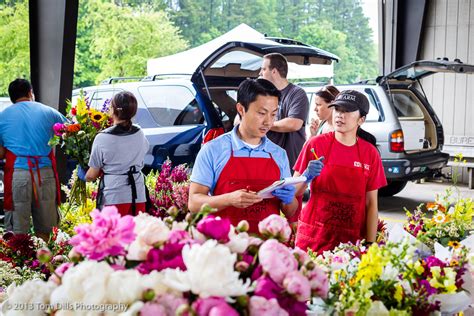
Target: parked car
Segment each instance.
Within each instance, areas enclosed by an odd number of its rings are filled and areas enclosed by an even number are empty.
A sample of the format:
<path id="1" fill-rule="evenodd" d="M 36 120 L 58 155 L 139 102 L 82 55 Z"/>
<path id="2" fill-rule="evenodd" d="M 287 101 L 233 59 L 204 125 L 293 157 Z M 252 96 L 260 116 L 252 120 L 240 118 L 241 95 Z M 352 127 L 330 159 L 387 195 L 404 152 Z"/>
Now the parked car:
<path id="1" fill-rule="evenodd" d="M 377 147 L 380 152 L 388 185 L 378 192 L 383 196 L 391 196 L 400 192 L 406 186 L 407 181 L 436 176 L 447 163 L 450 155 L 442 152 L 444 137 L 442 124 L 427 99 L 419 79 L 441 72 L 464 73 L 474 73 L 474 67 L 457 61 L 437 60 L 424 60 L 415 62 L 400 68 L 389 74 L 378 78 L 373 82 L 366 81 L 351 85 L 345 85 L 337 86 L 339 90 L 353 89 L 364 93 L 370 101 L 370 109 L 366 121 L 362 126 L 367 131 L 374 135 L 377 140 Z M 310 119 L 317 116 L 314 110 L 314 94 L 322 87 L 318 86 L 301 84 L 307 93 L 311 103 Z"/>
<path id="2" fill-rule="evenodd" d="M 210 140 L 232 129 L 236 111 L 236 92 L 240 83 L 247 78 L 256 78 L 259 73 L 263 55 L 274 52 L 278 52 L 286 56 L 292 65 L 308 68 L 315 64 L 330 64 L 339 57 L 325 51 L 292 40 L 272 38 L 265 38 L 258 42 L 229 42 L 210 54 L 192 75 L 166 75 L 147 77 L 140 81 L 116 83 L 113 79 L 97 86 L 83 88 L 90 100 L 92 108 L 100 108 L 106 99 L 111 99 L 114 94 L 120 91 L 131 91 L 138 99 L 138 110 L 135 120 L 142 128 L 150 144 L 145 160 L 146 168 L 159 168 L 168 156 L 174 163 L 193 163 L 202 143 Z M 73 100 L 78 97 L 81 89 L 73 90 Z"/>

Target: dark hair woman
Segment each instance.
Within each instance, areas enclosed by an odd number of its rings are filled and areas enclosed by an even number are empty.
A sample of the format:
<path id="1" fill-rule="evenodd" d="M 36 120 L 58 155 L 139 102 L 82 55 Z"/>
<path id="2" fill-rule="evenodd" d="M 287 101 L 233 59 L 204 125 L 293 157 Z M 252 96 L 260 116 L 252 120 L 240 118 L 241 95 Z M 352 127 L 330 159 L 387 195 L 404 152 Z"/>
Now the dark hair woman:
<path id="1" fill-rule="evenodd" d="M 335 86 L 331 85 L 326 85 L 317 92 L 315 94 L 315 106 L 314 110 L 317 115 L 319 120 L 317 121 L 313 119 L 311 122 L 311 127 L 310 129 L 312 136 L 318 135 L 329 132 L 334 130 L 332 123 L 332 108 L 329 107 L 331 103 L 336 97 L 339 93 L 339 90 Z"/>
<path id="2" fill-rule="evenodd" d="M 334 107 L 333 116 L 334 131 L 311 138 L 305 145 L 295 165 L 295 177 L 303 174 L 311 185 L 310 199 L 302 211 L 299 218 L 296 240 L 296 245 L 302 249 L 310 248 L 319 253 L 327 250 L 331 250 L 340 243 L 353 242 L 364 239 L 368 242 L 375 242 L 378 219 L 378 204 L 377 195 L 378 189 L 386 185 L 386 180 L 380 156 L 375 147 L 358 135 L 358 130 L 363 123 L 369 110 L 369 102 L 364 94 L 353 90 L 347 90 L 339 93 L 330 106 Z M 297 188 L 299 194 L 303 193 L 306 186 L 300 185 Z"/>
<path id="3" fill-rule="evenodd" d="M 93 143 L 91 155 L 89 162 L 89 169 L 84 177 L 88 181 L 94 181 L 103 173 L 100 181 L 97 202 L 97 207 L 110 206 L 116 206 L 122 215 L 134 214 L 145 211 L 146 193 L 143 174 L 140 172 L 144 165 L 144 158 L 149 146 L 148 142 L 139 126 L 132 124 L 132 119 L 137 111 L 137 100 L 131 92 L 120 92 L 114 96 L 111 102 L 109 113 L 113 121 L 113 126 L 103 131 L 97 135 Z"/>

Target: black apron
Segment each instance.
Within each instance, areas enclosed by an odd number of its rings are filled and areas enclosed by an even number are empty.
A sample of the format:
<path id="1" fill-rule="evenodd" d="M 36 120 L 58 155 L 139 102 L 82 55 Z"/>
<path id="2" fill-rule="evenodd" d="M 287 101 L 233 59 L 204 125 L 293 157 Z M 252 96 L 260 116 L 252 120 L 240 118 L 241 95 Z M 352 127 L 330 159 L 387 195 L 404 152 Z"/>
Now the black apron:
<path id="1" fill-rule="evenodd" d="M 104 181 L 105 175 L 122 175 L 128 177 L 128 184 L 131 188 L 132 198 L 132 213 L 135 217 L 136 213 L 136 202 L 137 196 L 136 183 L 134 177 L 135 174 L 141 173 L 141 170 L 137 170 L 135 166 L 131 166 L 127 172 L 119 174 L 106 173 L 104 172 L 102 177 L 100 178 L 97 197 L 97 203 L 96 201 L 97 208 L 102 209 L 104 205 L 103 206 L 103 201 L 104 197 L 103 192 L 105 185 Z M 127 129 L 121 125 L 116 125 L 106 129 L 100 133 L 104 133 L 119 136 L 125 136 L 132 135 L 138 132 L 140 129 L 137 125 L 132 125 L 130 129 Z M 149 192 L 146 185 L 145 176 L 143 175 L 144 179 L 146 200 L 146 211 L 148 212 L 151 208 L 151 201 L 149 197 Z"/>

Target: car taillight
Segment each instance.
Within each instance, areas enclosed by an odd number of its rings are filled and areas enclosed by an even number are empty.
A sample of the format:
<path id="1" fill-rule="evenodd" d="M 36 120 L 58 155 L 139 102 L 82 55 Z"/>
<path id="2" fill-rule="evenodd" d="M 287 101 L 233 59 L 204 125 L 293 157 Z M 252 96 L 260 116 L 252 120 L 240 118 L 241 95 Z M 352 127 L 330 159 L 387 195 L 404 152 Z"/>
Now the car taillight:
<path id="1" fill-rule="evenodd" d="M 223 134 L 224 134 L 224 128 L 220 127 L 218 128 L 213 128 L 208 131 L 205 135 L 203 139 L 202 144 L 204 144 L 214 139 Z"/>
<path id="2" fill-rule="evenodd" d="M 390 136 L 390 150 L 393 152 L 403 152 L 404 150 L 404 138 L 403 131 L 401 130 L 397 130 L 393 132 L 392 132 Z"/>

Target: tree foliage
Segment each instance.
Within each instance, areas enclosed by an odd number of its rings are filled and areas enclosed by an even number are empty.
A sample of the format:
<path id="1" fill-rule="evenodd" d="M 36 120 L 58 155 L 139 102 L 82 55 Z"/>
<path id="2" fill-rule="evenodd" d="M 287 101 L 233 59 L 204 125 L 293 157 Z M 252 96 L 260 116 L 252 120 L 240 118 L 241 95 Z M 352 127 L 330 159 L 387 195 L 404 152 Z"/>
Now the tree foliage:
<path id="1" fill-rule="evenodd" d="M 0 95 L 8 95 L 8 84 L 17 77 L 30 78 L 29 31 L 28 12 L 28 4 L 26 1 L 15 4 L 9 1 L 0 4 Z"/>

